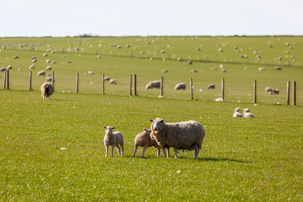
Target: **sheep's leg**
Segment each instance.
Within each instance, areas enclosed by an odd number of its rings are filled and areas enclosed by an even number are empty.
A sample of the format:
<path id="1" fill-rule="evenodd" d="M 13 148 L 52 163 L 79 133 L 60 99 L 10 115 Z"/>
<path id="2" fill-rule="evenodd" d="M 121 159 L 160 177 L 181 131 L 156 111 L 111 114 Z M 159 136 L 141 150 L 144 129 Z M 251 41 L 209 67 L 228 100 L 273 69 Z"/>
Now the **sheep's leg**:
<path id="1" fill-rule="evenodd" d="M 147 148 L 147 146 L 143 146 L 145 147 L 143 148 L 141 157 L 144 157 L 145 152 Z"/>
<path id="2" fill-rule="evenodd" d="M 132 157 L 134 157 L 137 151 L 138 147 L 138 145 L 135 145 L 134 149 L 134 153 L 133 153 Z"/>
<path id="3" fill-rule="evenodd" d="M 165 149 L 166 148 L 162 148 L 164 156 L 165 158 L 167 155 Z"/>
<path id="4" fill-rule="evenodd" d="M 178 150 L 174 149 L 175 157 L 176 158 L 178 158 Z"/>
<path id="5" fill-rule="evenodd" d="M 121 156 L 121 150 L 119 145 L 118 144 L 116 145 L 117 151 L 119 156 Z"/>
<path id="6" fill-rule="evenodd" d="M 108 151 L 109 147 L 110 146 L 106 145 L 106 152 L 105 156 L 107 157 L 108 155 Z"/>
<path id="7" fill-rule="evenodd" d="M 200 150 L 198 146 L 196 146 L 195 151 L 194 159 L 195 158 L 197 158 L 199 151 Z"/>
<path id="8" fill-rule="evenodd" d="M 112 145 L 111 153 L 111 157 L 113 157 L 113 154 L 115 146 L 116 145 Z"/>
<path id="9" fill-rule="evenodd" d="M 124 154 L 124 144 L 119 145 L 121 146 L 121 152 L 122 150 L 121 156 L 125 155 Z"/>
<path id="10" fill-rule="evenodd" d="M 160 150 L 161 149 L 157 148 L 157 156 L 160 156 Z"/>

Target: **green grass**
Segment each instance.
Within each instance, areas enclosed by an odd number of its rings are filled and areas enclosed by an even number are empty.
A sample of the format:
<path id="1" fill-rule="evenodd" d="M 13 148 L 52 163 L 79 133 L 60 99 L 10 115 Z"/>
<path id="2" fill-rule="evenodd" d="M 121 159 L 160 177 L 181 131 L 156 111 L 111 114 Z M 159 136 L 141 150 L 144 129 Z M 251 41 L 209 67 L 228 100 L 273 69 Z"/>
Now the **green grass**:
<path id="1" fill-rule="evenodd" d="M 216 44 L 225 43 L 224 56 L 230 54 L 226 60 L 238 60 L 237 54 L 231 53 L 234 44 L 245 49 L 254 48 L 267 49 L 267 41 L 271 40 L 278 53 L 285 51 L 285 42 L 295 43 L 293 50 L 296 54 L 298 65 L 283 68 L 281 72 L 274 71 L 272 65 L 264 65 L 266 72 L 258 72 L 259 63 L 245 65 L 238 62 L 224 64 L 228 72 L 224 74 L 209 68 L 220 63 L 197 63 L 188 66 L 185 62 L 137 59 L 129 57 L 102 56 L 102 51 L 124 51 L 126 44 L 139 47 L 132 52 L 146 50 L 150 46 L 144 39 L 131 38 L 120 38 L 77 39 L 73 38 L 22 38 L 0 39 L 0 44 L 7 43 L 8 50 L 0 52 L 0 66 L 14 65 L 11 71 L 11 90 L 0 90 L 0 201 L 202 201 L 303 201 L 303 145 L 302 58 L 303 42 L 301 37 L 282 37 L 281 42 L 275 37 L 240 38 L 226 37 L 215 40 L 210 37 L 200 37 L 194 41 L 189 37 L 179 42 L 180 37 L 169 37 L 155 42 L 161 51 L 169 41 L 177 57 L 196 54 L 195 49 L 197 44 L 203 43 L 203 47 L 213 47 L 209 52 L 218 52 Z M 132 158 L 134 136 L 151 125 L 149 120 L 160 116 L 167 122 L 175 122 L 187 120 L 197 120 L 206 128 L 206 136 L 198 159 L 193 160 L 193 152 L 180 152 L 180 159 L 157 157 L 155 148 L 148 148 L 144 158 L 140 158 L 141 150 L 137 151 L 137 157 Z M 103 126 L 114 126 L 123 133 L 125 140 L 125 156 L 121 158 L 114 151 L 114 157 L 105 157 L 105 148 L 103 144 L 104 131 Z M 53 66 L 55 73 L 56 91 L 50 100 L 42 100 L 39 88 L 44 79 L 35 74 L 48 65 L 44 62 L 47 58 L 58 61 Z M 48 43 L 55 51 L 72 43 L 76 46 L 79 39 L 85 47 L 85 53 L 55 53 L 46 58 L 42 57 Z M 298 106 L 285 106 L 285 89 L 287 80 L 297 80 Z M 160 94 L 157 90 L 147 91 L 143 88 L 149 80 L 160 79 L 162 69 L 170 69 L 165 75 L 164 99 L 155 98 Z M 194 80 L 195 90 L 195 100 L 189 101 L 189 91 L 175 93 L 172 89 L 177 82 L 188 81 L 191 76 Z M 130 73 L 138 73 L 138 97 L 128 97 L 128 81 Z M 34 91 L 28 91 L 28 67 L 31 63 L 31 56 L 38 56 L 38 62 L 34 71 Z M 236 106 L 243 108 L 249 107 L 257 119 L 231 118 Z M 106 85 L 106 95 L 101 94 L 101 73 L 117 78 L 118 86 Z M 230 101 L 222 103 L 213 102 L 220 93 L 219 84 L 223 76 L 226 82 L 226 98 Z M 42 43 L 36 51 L 12 49 L 13 44 L 26 43 Z M 252 82 L 255 78 L 258 82 L 258 105 L 254 106 L 252 102 Z M 282 93 L 278 96 L 269 96 L 264 93 L 264 86 L 278 87 Z M 102 42 L 101 59 L 97 59 L 95 50 L 89 50 L 89 43 L 95 47 Z M 80 94 L 74 93 L 75 75 L 80 72 Z M 210 82 L 217 84 L 217 89 L 213 91 L 205 89 Z M 111 48 L 107 45 L 118 41 L 122 49 Z M 95 71 L 95 76 L 83 75 L 89 70 Z M 264 63 L 271 63 L 270 58 L 264 54 Z M 198 69 L 199 73 L 193 74 L 191 69 Z M 18 60 L 11 59 L 15 55 L 20 55 Z M 243 70 L 243 66 L 249 66 L 248 72 Z M 205 90 L 202 94 L 197 91 L 201 88 Z M 72 60 L 73 64 L 67 64 L 66 60 Z M 23 68 L 21 72 L 17 70 L 19 66 Z M 278 100 L 283 105 L 275 105 Z M 0 83 L 3 78 L 1 73 Z"/>

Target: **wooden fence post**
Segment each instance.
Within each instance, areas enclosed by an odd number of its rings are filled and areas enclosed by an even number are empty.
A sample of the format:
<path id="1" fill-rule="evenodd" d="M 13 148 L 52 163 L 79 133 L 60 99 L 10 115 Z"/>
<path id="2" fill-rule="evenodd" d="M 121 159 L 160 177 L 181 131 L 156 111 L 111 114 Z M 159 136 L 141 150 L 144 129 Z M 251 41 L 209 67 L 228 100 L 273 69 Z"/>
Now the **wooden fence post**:
<path id="1" fill-rule="evenodd" d="M 104 83 L 105 85 L 104 78 L 104 74 L 102 74 L 102 94 L 105 94 L 105 86 Z"/>
<path id="2" fill-rule="evenodd" d="M 54 87 L 55 80 L 54 79 L 54 72 L 52 72 L 52 78 L 51 83 Z"/>
<path id="3" fill-rule="evenodd" d="M 296 104 L 296 81 L 293 81 L 292 92 L 292 105 L 295 106 Z"/>
<path id="4" fill-rule="evenodd" d="M 130 75 L 129 82 L 129 93 L 131 97 L 132 95 L 132 75 Z"/>
<path id="5" fill-rule="evenodd" d="M 287 92 L 286 90 L 287 94 L 285 95 L 287 95 L 286 104 L 289 105 L 290 103 L 290 81 L 287 81 L 287 90 L 286 88 Z"/>
<path id="6" fill-rule="evenodd" d="M 163 97 L 163 76 L 161 76 L 160 85 L 160 97 Z"/>
<path id="7" fill-rule="evenodd" d="M 79 91 L 79 73 L 77 73 L 76 76 L 76 93 L 80 92 Z"/>
<path id="8" fill-rule="evenodd" d="M 253 103 L 257 103 L 257 82 L 255 79 L 253 85 L 254 91 L 253 92 L 254 94 Z"/>
<path id="9" fill-rule="evenodd" d="M 190 100 L 193 100 L 193 85 L 192 78 L 190 78 Z"/>
<path id="10" fill-rule="evenodd" d="M 137 86 L 137 78 L 135 73 L 133 76 L 133 96 L 137 96 L 136 90 Z"/>
<path id="11" fill-rule="evenodd" d="M 31 92 L 32 88 L 32 71 L 30 71 L 29 74 L 29 89 Z"/>
<path id="12" fill-rule="evenodd" d="M 225 86 L 224 77 L 221 81 L 221 97 L 224 102 L 224 94 Z"/>
<path id="13" fill-rule="evenodd" d="M 3 82 L 4 80 L 3 85 L 3 89 L 6 89 L 6 69 L 4 72 L 4 79 Z"/>
<path id="14" fill-rule="evenodd" d="M 9 90 L 9 71 L 7 68 L 6 73 L 6 89 Z"/>

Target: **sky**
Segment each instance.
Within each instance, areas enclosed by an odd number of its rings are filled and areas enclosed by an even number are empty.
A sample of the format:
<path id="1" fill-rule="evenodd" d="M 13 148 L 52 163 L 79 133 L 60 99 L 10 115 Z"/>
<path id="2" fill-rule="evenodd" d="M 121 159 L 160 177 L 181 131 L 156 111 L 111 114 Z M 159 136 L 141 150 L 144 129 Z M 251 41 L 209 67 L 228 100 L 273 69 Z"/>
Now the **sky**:
<path id="1" fill-rule="evenodd" d="M 142 36 L 163 35 L 280 35 L 303 35 L 303 0 L 297 0 L 190 0 L 81 0 L 0 0 L 0 37 L 31 36 L 75 36 L 81 34 L 89 34 L 103 36 L 125 36 L 138 35 Z"/>

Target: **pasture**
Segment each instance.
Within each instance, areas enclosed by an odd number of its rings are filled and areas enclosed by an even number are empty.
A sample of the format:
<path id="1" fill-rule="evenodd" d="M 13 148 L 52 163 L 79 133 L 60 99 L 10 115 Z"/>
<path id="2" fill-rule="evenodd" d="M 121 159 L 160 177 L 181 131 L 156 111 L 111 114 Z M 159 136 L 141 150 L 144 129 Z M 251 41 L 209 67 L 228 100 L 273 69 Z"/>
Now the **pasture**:
<path id="1" fill-rule="evenodd" d="M 0 79 L 0 151 L 0 201 L 165 201 L 303 201 L 303 159 L 302 155 L 303 139 L 302 115 L 303 93 L 303 37 L 117 37 L 103 38 L 0 38 L 0 66 L 13 65 L 10 75 L 10 90 L 2 90 L 3 74 Z M 149 120 L 160 116 L 167 122 L 176 122 L 186 120 L 197 120 L 205 127 L 206 133 L 202 150 L 197 159 L 193 159 L 193 152 L 180 152 L 180 159 L 157 157 L 155 148 L 148 148 L 143 159 L 139 157 L 142 150 L 138 150 L 136 157 L 132 158 L 134 135 L 151 126 Z M 125 140 L 125 156 L 121 158 L 114 151 L 114 157 L 105 157 L 103 142 L 104 131 L 103 126 L 114 126 L 123 133 Z M 39 88 L 46 78 L 37 76 L 37 72 L 44 69 L 48 65 L 52 66 L 55 73 L 55 87 L 56 91 L 50 100 L 42 100 Z M 297 81 L 297 106 L 285 106 L 286 83 L 288 81 Z M 159 90 L 145 90 L 145 86 L 148 81 L 159 79 L 164 76 L 164 98 L 158 99 Z M 172 89 L 176 83 L 183 82 L 188 83 L 190 78 L 194 80 L 194 100 L 189 100 L 189 90 L 176 92 Z M 249 107 L 257 119 L 232 118 L 232 114 L 236 106 L 243 108 Z M 129 75 L 135 73 L 138 77 L 138 96 L 129 97 Z M 105 95 L 101 94 L 101 74 L 109 75 L 117 80 L 117 85 L 106 84 Z M 32 56 L 38 59 L 33 72 L 33 91 L 28 91 L 28 74 Z M 220 81 L 223 77 L 226 82 L 226 102 L 213 102 L 220 95 Z M 253 79 L 258 81 L 258 105 L 252 103 Z M 266 86 L 280 89 L 280 95 L 268 95 L 263 91 Z M 76 73 L 80 73 L 80 93 L 74 93 Z M 208 90 L 207 86 L 211 83 L 216 84 L 216 90 Z M 47 64 L 45 59 L 55 60 L 57 64 Z M 225 65 L 226 73 L 220 71 L 219 64 Z M 262 58 L 257 59 L 254 53 L 256 49 Z M 282 71 L 275 71 L 274 66 L 282 66 Z M 248 54 L 248 59 L 240 58 L 241 54 Z M 259 72 L 258 67 L 265 67 L 265 71 Z M 87 75 L 88 70 L 94 71 L 94 75 Z M 189 59 L 193 61 L 192 65 L 186 64 Z M 31 43 L 37 50 L 30 50 Z M 162 74 L 163 69 L 168 69 L 168 73 Z M 48 53 L 48 57 L 43 57 L 42 53 Z M 178 62 L 176 58 L 182 58 L 183 62 Z M 193 73 L 191 69 L 197 69 L 198 73 Z M 7 50 L 2 50 L 5 43 Z M 17 54 L 19 59 L 12 59 Z M 210 68 L 217 67 L 217 71 Z"/>

